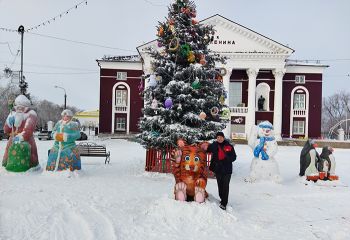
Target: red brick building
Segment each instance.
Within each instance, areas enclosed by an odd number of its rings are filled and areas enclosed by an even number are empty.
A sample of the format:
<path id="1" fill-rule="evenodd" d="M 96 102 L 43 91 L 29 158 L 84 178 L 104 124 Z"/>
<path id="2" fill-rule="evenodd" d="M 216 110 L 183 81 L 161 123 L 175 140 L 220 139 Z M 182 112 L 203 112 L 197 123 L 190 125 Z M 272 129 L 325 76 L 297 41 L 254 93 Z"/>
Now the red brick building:
<path id="1" fill-rule="evenodd" d="M 245 138 L 253 125 L 265 120 L 272 122 L 278 137 L 308 137 L 317 138 L 321 136 L 322 83 L 323 71 L 327 66 L 315 62 L 297 61 L 289 60 L 294 50 L 288 47 L 219 15 L 215 15 L 202 21 L 203 24 L 213 25 L 217 32 L 214 37 L 214 41 L 208 46 L 211 50 L 227 57 L 227 62 L 223 65 L 218 65 L 218 68 L 225 68 L 226 73 L 223 77 L 223 82 L 228 94 L 226 104 L 230 107 L 231 115 L 231 123 L 225 129 L 227 136 L 240 137 Z M 143 87 L 148 82 L 143 82 L 141 76 L 145 73 L 152 73 L 151 63 L 152 59 L 145 50 L 149 47 L 158 48 L 155 40 L 137 48 L 140 54 L 136 56 L 106 57 L 97 61 L 100 68 L 100 133 L 128 133 L 138 132 L 138 120 L 142 113 L 143 101 L 139 94 L 139 86 Z M 259 99 L 261 95 L 264 100 L 259 106 Z"/>

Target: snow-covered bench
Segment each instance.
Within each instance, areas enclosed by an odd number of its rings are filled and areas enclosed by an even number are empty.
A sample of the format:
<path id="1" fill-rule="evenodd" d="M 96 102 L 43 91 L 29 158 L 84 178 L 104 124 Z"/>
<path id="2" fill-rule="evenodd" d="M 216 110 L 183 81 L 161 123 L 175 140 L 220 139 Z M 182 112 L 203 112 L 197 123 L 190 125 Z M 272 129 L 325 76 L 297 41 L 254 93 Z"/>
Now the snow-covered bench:
<path id="1" fill-rule="evenodd" d="M 99 145 L 95 143 L 91 142 L 82 142 L 77 145 L 80 155 L 80 156 L 91 157 L 106 157 L 105 162 L 105 164 L 110 162 L 110 154 L 109 150 L 107 153 L 106 147 L 103 145 Z"/>

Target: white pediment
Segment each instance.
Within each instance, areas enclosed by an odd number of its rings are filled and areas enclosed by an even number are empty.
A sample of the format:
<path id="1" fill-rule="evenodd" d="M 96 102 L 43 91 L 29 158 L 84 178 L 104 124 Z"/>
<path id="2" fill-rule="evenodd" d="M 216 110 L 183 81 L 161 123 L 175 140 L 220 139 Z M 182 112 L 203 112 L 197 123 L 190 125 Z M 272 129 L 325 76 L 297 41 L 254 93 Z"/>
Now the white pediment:
<path id="1" fill-rule="evenodd" d="M 206 25 L 212 25 L 216 31 L 213 42 L 209 46 L 210 49 L 216 52 L 223 53 L 234 53 L 241 54 L 239 53 L 270 54 L 280 54 L 288 56 L 294 52 L 294 50 L 256 32 L 250 29 L 245 27 L 217 14 L 202 21 L 199 23 Z"/>
<path id="2" fill-rule="evenodd" d="M 220 53 L 242 54 L 267 55 L 284 55 L 287 57 L 292 54 L 294 50 L 269 38 L 241 25 L 234 22 L 218 14 L 201 21 L 200 22 L 201 24 L 208 25 L 212 25 L 216 31 L 213 42 L 208 46 L 212 51 Z M 137 48 L 141 54 L 149 47 L 158 48 L 156 40 L 153 40 Z"/>

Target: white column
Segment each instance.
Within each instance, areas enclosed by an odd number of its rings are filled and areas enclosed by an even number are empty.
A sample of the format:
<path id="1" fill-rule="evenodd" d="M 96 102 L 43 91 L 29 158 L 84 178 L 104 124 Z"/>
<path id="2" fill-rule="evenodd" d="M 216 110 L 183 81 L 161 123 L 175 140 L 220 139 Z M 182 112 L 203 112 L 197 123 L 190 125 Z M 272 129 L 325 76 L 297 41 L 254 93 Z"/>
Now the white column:
<path id="1" fill-rule="evenodd" d="M 225 90 L 227 93 L 227 97 L 225 100 L 225 105 L 227 105 L 229 109 L 229 98 L 230 94 L 229 89 L 230 79 L 232 72 L 232 67 L 225 66 L 226 71 L 227 71 L 225 76 L 223 76 L 223 83 Z M 223 129 L 226 138 L 231 139 L 231 115 L 230 113 L 229 120 L 229 121 L 226 126 L 224 130 Z"/>
<path id="2" fill-rule="evenodd" d="M 281 140 L 282 139 L 281 135 L 282 127 L 282 93 L 283 89 L 282 86 L 282 79 L 284 75 L 286 70 L 284 69 L 274 69 L 272 72 L 275 77 L 275 86 L 274 105 L 274 112 L 273 121 L 275 136 L 277 140 Z"/>
<path id="3" fill-rule="evenodd" d="M 258 74 L 259 70 L 258 68 L 250 68 L 246 70 L 249 79 L 248 86 L 248 112 L 246 120 L 245 131 L 247 137 L 249 136 L 251 129 L 255 124 L 255 114 L 256 106 L 255 108 L 256 82 L 256 78 Z"/>

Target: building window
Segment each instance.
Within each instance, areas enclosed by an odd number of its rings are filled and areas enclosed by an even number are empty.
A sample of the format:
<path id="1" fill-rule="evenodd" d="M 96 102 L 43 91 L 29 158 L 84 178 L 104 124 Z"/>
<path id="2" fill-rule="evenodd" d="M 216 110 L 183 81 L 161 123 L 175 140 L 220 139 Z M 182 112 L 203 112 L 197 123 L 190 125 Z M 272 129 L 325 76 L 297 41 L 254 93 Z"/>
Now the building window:
<path id="1" fill-rule="evenodd" d="M 115 99 L 115 105 L 118 106 L 127 106 L 127 90 L 116 90 Z"/>
<path id="2" fill-rule="evenodd" d="M 126 129 L 126 118 L 118 118 L 117 116 L 116 121 L 116 129 L 114 130 L 119 131 L 125 131 Z"/>
<path id="3" fill-rule="evenodd" d="M 229 105 L 230 107 L 234 107 L 238 106 L 242 104 L 242 82 L 230 82 L 229 89 Z"/>
<path id="4" fill-rule="evenodd" d="M 305 109 L 305 94 L 300 94 L 296 93 L 298 94 L 294 94 L 293 107 L 295 109 Z"/>
<path id="5" fill-rule="evenodd" d="M 295 78 L 295 83 L 298 84 L 305 84 L 305 75 L 296 75 Z"/>
<path id="6" fill-rule="evenodd" d="M 303 121 L 293 121 L 293 134 L 298 134 L 303 135 L 305 131 L 305 122 Z"/>
<path id="7" fill-rule="evenodd" d="M 117 72 L 117 80 L 127 80 L 127 72 Z"/>

